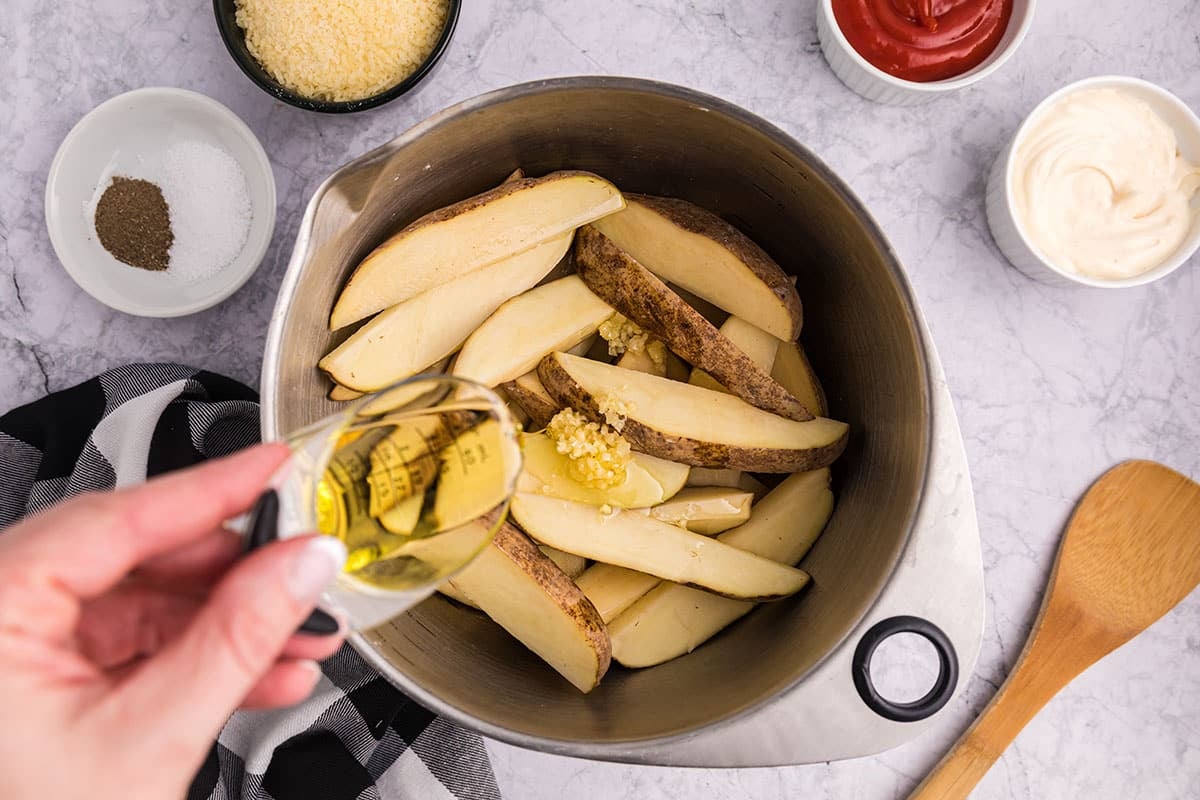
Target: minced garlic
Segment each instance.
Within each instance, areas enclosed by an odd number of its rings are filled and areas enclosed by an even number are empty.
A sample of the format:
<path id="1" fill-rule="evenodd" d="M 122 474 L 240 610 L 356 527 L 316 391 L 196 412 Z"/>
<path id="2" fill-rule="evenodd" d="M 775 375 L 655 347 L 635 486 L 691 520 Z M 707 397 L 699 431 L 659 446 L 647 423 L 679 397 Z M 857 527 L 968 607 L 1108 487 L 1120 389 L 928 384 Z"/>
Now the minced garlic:
<path id="1" fill-rule="evenodd" d="M 599 325 L 599 335 L 608 343 L 609 356 L 618 356 L 629 350 L 636 352 L 644 350 L 651 341 L 650 335 L 641 329 L 638 325 L 621 314 L 616 313 Z"/>
<path id="2" fill-rule="evenodd" d="M 622 433 L 628 416 L 636 410 L 635 404 L 622 398 L 615 393 L 611 391 L 597 398 L 597 409 L 605 418 L 606 423 L 618 433 Z"/>
<path id="3" fill-rule="evenodd" d="M 570 461 L 569 476 L 588 488 L 604 489 L 618 486 L 626 480 L 627 467 L 631 459 L 631 447 L 628 441 L 609 426 L 592 422 L 574 409 L 567 408 L 560 411 L 552 418 L 545 431 L 554 444 L 558 453 L 567 456 Z"/>
<path id="4" fill-rule="evenodd" d="M 661 340 L 655 339 L 649 342 L 646 346 L 646 352 L 651 361 L 657 369 L 664 373 L 666 370 L 667 348 Z"/>

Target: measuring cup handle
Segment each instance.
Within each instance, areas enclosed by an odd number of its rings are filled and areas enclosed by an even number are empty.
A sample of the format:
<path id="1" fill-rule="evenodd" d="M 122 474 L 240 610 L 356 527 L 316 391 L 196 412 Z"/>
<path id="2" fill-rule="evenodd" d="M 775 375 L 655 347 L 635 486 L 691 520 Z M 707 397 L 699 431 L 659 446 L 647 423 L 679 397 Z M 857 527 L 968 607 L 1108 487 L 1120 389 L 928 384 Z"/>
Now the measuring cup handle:
<path id="1" fill-rule="evenodd" d="M 931 622 L 919 617 L 902 615 L 881 620 L 867 631 L 857 645 L 851 663 L 854 684 L 863 702 L 875 713 L 889 720 L 900 722 L 915 722 L 928 718 L 944 707 L 953 694 L 958 682 L 959 664 L 953 644 L 944 632 Z M 873 655 L 883 641 L 898 633 L 915 633 L 932 644 L 937 653 L 939 664 L 938 676 L 933 686 L 923 697 L 911 702 L 894 702 L 882 696 L 875 687 L 871 677 L 870 668 Z"/>
<path id="2" fill-rule="evenodd" d="M 277 539 L 277 527 L 279 508 L 279 499 L 276 490 L 268 489 L 259 498 L 249 516 L 243 551 L 247 554 Z M 335 634 L 339 629 L 339 624 L 335 617 L 316 607 L 297 629 L 297 633 L 323 636 Z"/>

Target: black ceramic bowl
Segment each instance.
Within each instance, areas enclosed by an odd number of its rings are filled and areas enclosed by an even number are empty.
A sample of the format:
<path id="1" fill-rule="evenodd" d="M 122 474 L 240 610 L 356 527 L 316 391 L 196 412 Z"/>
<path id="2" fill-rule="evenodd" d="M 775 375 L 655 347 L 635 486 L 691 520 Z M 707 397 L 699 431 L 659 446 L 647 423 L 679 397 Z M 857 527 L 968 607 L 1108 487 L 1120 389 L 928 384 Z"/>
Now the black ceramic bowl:
<path id="1" fill-rule="evenodd" d="M 214 0 L 214 10 L 218 29 L 227 49 L 239 67 L 252 81 L 269 94 L 296 107 L 324 113 L 347 113 L 370 109 L 391 101 L 411 90 L 427 76 L 440 59 L 456 27 L 462 4 L 461 0 L 449 0 L 446 23 L 431 53 L 417 69 L 397 84 L 378 94 L 358 100 L 333 102 L 308 98 L 291 91 L 274 79 L 251 54 L 246 46 L 244 32 L 236 22 L 237 0 Z"/>

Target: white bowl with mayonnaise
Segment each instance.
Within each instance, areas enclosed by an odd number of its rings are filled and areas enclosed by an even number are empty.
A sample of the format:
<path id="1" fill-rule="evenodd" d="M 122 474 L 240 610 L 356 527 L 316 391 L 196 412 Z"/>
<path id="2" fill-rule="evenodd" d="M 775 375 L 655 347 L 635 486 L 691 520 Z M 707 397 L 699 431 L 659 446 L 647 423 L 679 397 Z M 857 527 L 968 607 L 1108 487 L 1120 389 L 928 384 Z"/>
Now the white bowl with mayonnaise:
<path id="1" fill-rule="evenodd" d="M 1173 94 L 1149 82 L 1125 76 L 1099 76 L 1072 83 L 1046 98 L 1025 120 L 993 166 L 988 181 L 986 205 L 989 225 L 1000 249 L 1013 265 L 1032 278 L 1056 285 L 1080 284 L 1111 289 L 1146 284 L 1173 272 L 1200 249 L 1200 118 Z"/>

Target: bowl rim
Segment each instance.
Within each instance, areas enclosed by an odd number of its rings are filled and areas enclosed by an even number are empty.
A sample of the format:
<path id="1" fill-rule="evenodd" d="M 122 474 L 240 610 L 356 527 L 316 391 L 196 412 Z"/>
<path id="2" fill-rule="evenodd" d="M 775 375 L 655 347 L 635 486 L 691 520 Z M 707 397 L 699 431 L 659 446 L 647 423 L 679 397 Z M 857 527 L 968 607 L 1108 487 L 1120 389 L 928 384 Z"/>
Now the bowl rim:
<path id="1" fill-rule="evenodd" d="M 894 248 L 876 219 L 846 183 L 824 161 L 788 133 L 759 116 L 728 101 L 678 85 L 648 79 L 592 75 L 536 80 L 486 92 L 448 107 L 416 124 L 393 139 L 338 168 L 316 189 L 305 210 L 296 235 L 296 243 L 279 288 L 266 339 L 261 376 L 261 425 L 264 441 L 280 439 L 277 418 L 278 373 L 286 313 L 295 298 L 302 266 L 306 259 L 317 207 L 331 187 L 343 174 L 384 158 L 461 116 L 501 102 L 548 92 L 586 89 L 646 92 L 685 102 L 709 112 L 717 112 L 764 135 L 786 149 L 801 154 L 809 165 L 856 215 L 889 263 L 889 269 L 905 302 L 904 314 L 913 333 L 918 362 L 925 439 L 920 455 L 921 463 L 915 502 L 903 522 L 903 534 L 894 560 L 882 581 L 886 587 L 911 540 L 914 527 L 929 488 L 933 446 L 933 399 L 930 348 L 922 332 L 921 316 L 916 296 Z M 714 731 L 733 724 L 769 704 L 799 685 L 841 648 L 879 601 L 882 588 L 840 639 L 800 675 L 770 689 L 761 699 L 751 701 L 719 718 L 691 729 L 655 736 L 587 743 L 519 732 L 479 719 L 468 711 L 446 701 L 400 673 L 371 646 L 362 632 L 351 632 L 346 640 L 374 669 L 416 701 L 467 728 L 512 745 L 556 754 L 612 761 L 625 761 L 629 745 L 660 746 L 688 739 L 701 730 Z"/>
<path id="2" fill-rule="evenodd" d="M 1115 279 L 1096 278 L 1065 270 L 1049 260 L 1029 235 L 1013 203 L 1014 192 L 1015 154 L 1034 124 L 1052 106 L 1069 95 L 1088 88 L 1109 87 L 1130 89 L 1137 93 L 1150 94 L 1179 111 L 1191 124 L 1193 134 L 1200 142 L 1200 117 L 1177 96 L 1162 86 L 1138 77 L 1115 74 L 1104 74 L 1081 79 L 1064 85 L 1039 102 L 1025 117 L 1014 133 L 1004 154 L 1003 193 L 1006 213 L 1021 241 L 1038 264 L 1048 271 L 1080 285 L 1105 289 L 1129 288 L 1144 285 L 1166 277 L 1189 261 L 1200 249 L 1200 223 L 1194 223 L 1192 230 L 1172 255 L 1157 266 L 1132 277 Z M 1178 136 L 1179 130 L 1167 120 L 1163 120 Z"/>
<path id="3" fill-rule="evenodd" d="M 217 28 L 226 50 L 245 76 L 266 93 L 292 106 L 306 110 L 332 114 L 351 113 L 375 108 L 396 99 L 412 90 L 428 75 L 441 59 L 456 29 L 462 6 L 462 0 L 448 0 L 447 19 L 442 31 L 431 52 L 417 68 L 398 83 L 374 95 L 357 100 L 341 101 L 328 101 L 312 99 L 296 93 L 270 78 L 264 78 L 265 69 L 256 62 L 248 63 L 254 59 L 247 53 L 243 55 L 244 35 L 235 24 L 231 30 L 221 9 L 233 3 L 236 10 L 236 0 L 213 0 L 213 9 Z M 241 51 L 234 43 L 242 42 Z"/>
<path id="4" fill-rule="evenodd" d="M 43 210 L 48 236 L 58 261 L 76 284 L 94 299 L 122 313 L 149 318 L 171 318 L 185 316 L 212 308 L 230 297 L 245 285 L 259 268 L 270 246 L 275 229 L 277 210 L 277 189 L 271 163 L 259 139 L 242 119 L 224 104 L 202 93 L 177 87 L 154 86 L 135 89 L 111 97 L 92 108 L 78 120 L 60 144 L 49 167 L 45 184 Z M 65 254 L 61 218 L 54 209 L 53 195 L 69 151 L 87 132 L 89 126 L 101 111 L 119 103 L 143 98 L 170 97 L 199 106 L 212 112 L 249 144 L 254 157 L 254 164 L 238 163 L 245 169 L 252 167 L 266 177 L 267 196 L 261 226 L 266 233 L 257 244 L 241 270 L 231 270 L 230 265 L 215 274 L 230 276 L 220 289 L 199 300 L 165 306 L 158 306 L 137 302 L 103 282 L 93 280 L 90 272 L 78 268 Z M 253 239 L 253 226 L 246 242 L 248 247 Z"/>
<path id="5" fill-rule="evenodd" d="M 991 75 L 1011 59 L 1020 47 L 1032 26 L 1037 0 L 1014 0 L 1014 16 L 1019 8 L 1024 12 L 1013 38 L 1005 47 L 996 49 L 980 64 L 963 74 L 938 81 L 920 82 L 899 78 L 878 68 L 865 59 L 849 42 L 837 21 L 833 11 L 833 0 L 820 0 L 819 9 L 825 17 L 834 42 L 846 53 L 853 63 L 875 80 L 895 89 L 905 90 L 916 95 L 935 96 L 972 85 Z M 1009 27 L 1014 23 L 1010 18 Z"/>

